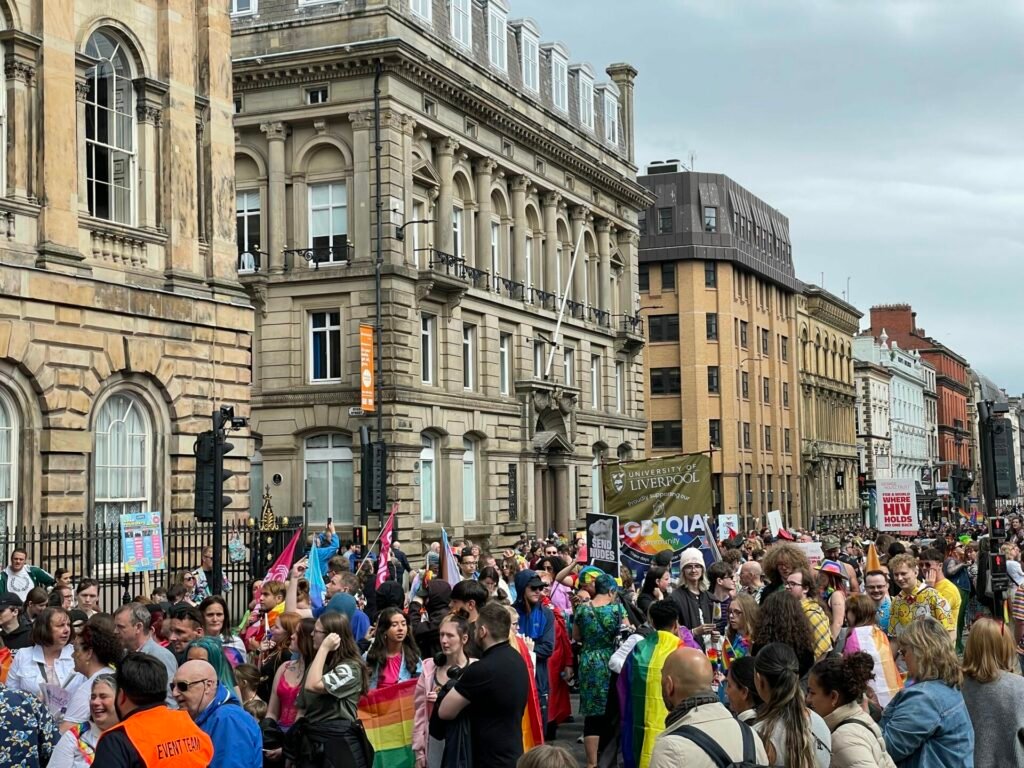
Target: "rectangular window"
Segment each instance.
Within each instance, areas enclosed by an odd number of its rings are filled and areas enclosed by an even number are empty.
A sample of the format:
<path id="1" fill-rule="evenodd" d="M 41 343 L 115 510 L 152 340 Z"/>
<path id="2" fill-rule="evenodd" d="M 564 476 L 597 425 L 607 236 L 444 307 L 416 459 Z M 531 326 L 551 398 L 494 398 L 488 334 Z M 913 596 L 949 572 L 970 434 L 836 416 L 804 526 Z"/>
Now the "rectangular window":
<path id="1" fill-rule="evenodd" d="M 762 391 L 763 403 L 770 404 L 770 396 L 771 392 L 770 379 L 767 377 L 762 377 Z"/>
<path id="2" fill-rule="evenodd" d="M 711 419 L 709 422 L 709 440 L 712 447 L 720 448 L 722 444 L 721 441 L 721 420 L 717 419 Z"/>
<path id="3" fill-rule="evenodd" d="M 717 313 L 706 313 L 706 336 L 707 340 L 718 340 L 718 320 Z"/>
<path id="4" fill-rule="evenodd" d="M 423 19 L 429 22 L 432 16 L 432 0 L 410 0 L 410 8 L 413 13 Z"/>
<path id="5" fill-rule="evenodd" d="M 255 13 L 257 0 L 231 0 L 231 14 L 235 15 L 250 14 Z"/>
<path id="6" fill-rule="evenodd" d="M 544 341 L 534 341 L 533 350 L 534 378 L 538 379 L 543 377 L 546 362 L 545 345 Z"/>
<path id="7" fill-rule="evenodd" d="M 675 290 L 676 280 L 675 282 L 676 272 L 674 263 L 663 263 L 661 266 L 661 272 L 662 290 Z"/>
<path id="8" fill-rule="evenodd" d="M 649 264 L 640 264 L 638 270 L 639 286 L 639 290 L 643 292 L 649 292 L 649 277 L 650 275 Z"/>
<path id="9" fill-rule="evenodd" d="M 595 126 L 594 117 L 594 91 L 593 80 L 580 69 L 578 76 L 579 117 L 581 125 L 591 131 L 593 131 Z"/>
<path id="10" fill-rule="evenodd" d="M 453 207 L 452 211 L 453 255 L 459 258 L 463 258 L 463 217 L 464 213 L 462 209 L 457 207 Z"/>
<path id="11" fill-rule="evenodd" d="M 451 18 L 451 35 L 456 43 L 467 48 L 472 48 L 472 0 L 450 0 Z"/>
<path id="12" fill-rule="evenodd" d="M 341 328 L 339 311 L 310 312 L 310 330 L 311 382 L 335 382 L 341 380 Z"/>
<path id="13" fill-rule="evenodd" d="M 552 49 L 551 56 L 552 101 L 555 108 L 564 112 L 568 111 L 568 61 Z"/>
<path id="14" fill-rule="evenodd" d="M 744 450 L 750 450 L 751 446 L 750 423 L 744 422 L 742 425 L 742 445 Z"/>
<path id="15" fill-rule="evenodd" d="M 783 362 L 788 362 L 788 338 L 785 336 L 780 336 L 780 355 Z"/>
<path id="16" fill-rule="evenodd" d="M 421 381 L 425 384 L 434 384 L 434 377 L 436 316 L 428 313 L 421 313 Z"/>
<path id="17" fill-rule="evenodd" d="M 314 105 L 328 102 L 329 91 L 327 85 L 319 85 L 305 89 L 305 103 L 309 105 Z"/>
<path id="18" fill-rule="evenodd" d="M 782 388 L 782 403 L 784 407 L 789 408 L 789 384 L 783 381 Z"/>
<path id="19" fill-rule="evenodd" d="M 606 90 L 604 96 L 604 135 L 607 143 L 616 146 L 619 144 L 619 130 L 618 99 L 614 94 Z"/>
<path id="20" fill-rule="evenodd" d="M 465 390 L 471 390 L 475 389 L 476 383 L 476 371 L 475 371 L 477 352 L 476 351 L 476 327 L 464 323 L 463 328 L 463 338 L 462 342 L 463 354 L 463 385 Z"/>
<path id="21" fill-rule="evenodd" d="M 673 368 L 653 368 L 649 370 L 650 382 L 650 391 L 651 395 L 676 395 L 681 394 L 681 375 L 680 368 L 677 367 Z"/>
<path id="22" fill-rule="evenodd" d="M 717 207 L 706 206 L 703 208 L 704 224 L 704 231 L 707 232 L 712 233 L 717 231 Z"/>
<path id="23" fill-rule="evenodd" d="M 665 342 L 678 341 L 679 335 L 679 320 L 678 315 L 672 314 L 668 315 L 657 315 L 649 316 L 648 320 L 649 334 L 648 334 L 650 342 Z"/>
<path id="24" fill-rule="evenodd" d="M 673 215 L 674 209 L 671 207 L 663 207 L 658 209 L 658 234 L 667 234 L 673 232 Z"/>
<path id="25" fill-rule="evenodd" d="M 744 399 L 749 399 L 749 374 L 746 372 L 741 372 L 741 397 Z"/>
<path id="26" fill-rule="evenodd" d="M 575 370 L 575 350 L 569 346 L 563 349 L 563 362 L 564 380 L 567 387 L 576 387 Z"/>
<path id="27" fill-rule="evenodd" d="M 313 252 L 313 258 L 310 262 L 310 267 L 320 263 L 336 263 L 348 261 L 347 223 L 347 190 L 344 182 L 323 183 L 309 186 L 309 246 Z"/>
<path id="28" fill-rule="evenodd" d="M 769 339 L 770 335 L 768 329 L 761 329 L 761 351 L 764 356 L 768 356 L 770 351 L 770 344 Z"/>
<path id="29" fill-rule="evenodd" d="M 771 426 L 765 425 L 764 428 L 764 444 L 765 450 L 772 450 L 772 430 Z"/>
<path id="30" fill-rule="evenodd" d="M 591 401 L 591 406 L 594 410 L 600 408 L 601 402 L 601 355 L 592 355 L 590 365 L 590 379 Z"/>
<path id="31" fill-rule="evenodd" d="M 677 449 L 682 447 L 682 423 L 678 420 L 671 420 L 667 421 L 652 421 L 652 447 L 655 449 Z"/>
<path id="32" fill-rule="evenodd" d="M 259 269 L 260 265 L 259 243 L 260 237 L 260 196 L 258 190 L 236 191 L 236 238 L 239 256 L 239 271 L 255 271 Z M 244 258 L 242 254 L 248 254 L 248 258 Z"/>
<path id="33" fill-rule="evenodd" d="M 620 361 L 615 363 L 615 408 L 617 413 L 623 413 L 625 409 L 625 395 L 624 391 L 625 383 L 625 364 Z"/>
<path id="34" fill-rule="evenodd" d="M 720 394 L 720 374 L 718 366 L 708 366 L 707 373 L 708 394 Z"/>
<path id="35" fill-rule="evenodd" d="M 504 11 L 492 4 L 488 16 L 488 46 L 489 58 L 491 65 L 503 72 L 507 72 L 507 17 Z"/>
<path id="36" fill-rule="evenodd" d="M 740 346 L 744 349 L 748 349 L 749 339 L 749 322 L 741 320 L 739 326 Z"/>
<path id="37" fill-rule="evenodd" d="M 643 210 L 638 213 L 638 227 L 640 236 L 645 236 L 648 234 L 647 229 L 647 211 Z"/>
<path id="38" fill-rule="evenodd" d="M 788 454 L 791 453 L 791 431 L 787 427 L 784 431 L 784 452 Z"/>
<path id="39" fill-rule="evenodd" d="M 512 367 L 511 363 L 512 335 L 507 333 L 501 333 L 499 339 L 499 390 L 501 395 L 506 396 L 511 395 L 511 373 Z"/>
<path id="40" fill-rule="evenodd" d="M 522 63 L 522 80 L 525 88 L 536 93 L 540 91 L 539 58 L 539 39 L 524 29 L 521 33 Z"/>
<path id="41" fill-rule="evenodd" d="M 704 265 L 705 288 L 717 288 L 717 263 L 712 261 L 707 261 Z"/>
<path id="42" fill-rule="evenodd" d="M 492 221 L 490 229 L 490 242 L 491 262 L 492 288 L 495 293 L 500 293 L 501 285 L 499 278 L 501 274 L 500 263 L 500 224 Z"/>

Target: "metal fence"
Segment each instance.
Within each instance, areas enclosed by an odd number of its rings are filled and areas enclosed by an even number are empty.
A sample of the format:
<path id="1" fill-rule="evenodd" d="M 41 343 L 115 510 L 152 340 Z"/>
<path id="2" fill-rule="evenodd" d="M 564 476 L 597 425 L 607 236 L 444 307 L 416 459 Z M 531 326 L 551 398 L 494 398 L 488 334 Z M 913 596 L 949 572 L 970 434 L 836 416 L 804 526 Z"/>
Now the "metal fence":
<path id="1" fill-rule="evenodd" d="M 185 520 L 172 522 L 164 528 L 165 568 L 147 573 L 125 573 L 123 567 L 123 541 L 119 527 L 72 525 L 41 527 L 21 527 L 0 531 L 0 567 L 7 566 L 12 549 L 27 551 L 29 564 L 43 569 L 52 574 L 59 568 L 70 569 L 75 585 L 82 578 L 96 578 L 100 584 L 100 608 L 108 612 L 139 595 L 148 595 L 154 588 L 171 584 L 180 570 L 200 568 L 202 550 L 213 543 L 212 523 Z M 261 530 L 244 522 L 225 522 L 223 529 L 223 574 L 232 583 L 232 589 L 225 594 L 233 622 L 237 621 L 248 607 L 250 580 L 262 577 L 295 531 L 295 522 L 275 530 Z"/>

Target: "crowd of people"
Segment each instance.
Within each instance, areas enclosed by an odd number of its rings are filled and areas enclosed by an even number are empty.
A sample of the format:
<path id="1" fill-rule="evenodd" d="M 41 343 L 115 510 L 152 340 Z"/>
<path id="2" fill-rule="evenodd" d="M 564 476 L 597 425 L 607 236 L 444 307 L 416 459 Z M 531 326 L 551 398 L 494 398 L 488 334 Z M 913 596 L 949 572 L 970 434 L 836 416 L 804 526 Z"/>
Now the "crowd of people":
<path id="1" fill-rule="evenodd" d="M 978 768 L 1024 764 L 1024 646 L 1024 575 L 1019 560 L 1024 526 L 1014 517 L 1000 550 L 1008 556 L 1009 593 L 992 595 L 981 554 L 997 549 L 984 530 L 936 529 L 905 538 L 861 529 L 816 535 L 799 532 L 749 532 L 718 544 L 661 552 L 639 570 L 610 574 L 588 564 L 585 538 L 553 535 L 494 553 L 469 540 L 429 543 L 415 565 L 395 540 L 382 563 L 355 543 L 342 547 L 332 526 L 312 537 L 284 579 L 254 582 L 248 615 L 235 623 L 223 596 L 210 593 L 212 550 L 205 551 L 199 568 L 177 572 L 170 583 L 126 604 L 103 605 L 98 581 L 59 570 L 52 575 L 29 563 L 25 551 L 13 551 L 0 580 L 0 765 L 123 768 L 259 768 L 371 767 L 376 749 L 404 750 L 414 768 L 568 768 L 578 765 L 559 730 L 570 721 L 581 723 L 586 768 L 748 765 L 794 768 Z M 407 693 L 414 716 L 390 730 L 385 746 L 368 703 Z"/>

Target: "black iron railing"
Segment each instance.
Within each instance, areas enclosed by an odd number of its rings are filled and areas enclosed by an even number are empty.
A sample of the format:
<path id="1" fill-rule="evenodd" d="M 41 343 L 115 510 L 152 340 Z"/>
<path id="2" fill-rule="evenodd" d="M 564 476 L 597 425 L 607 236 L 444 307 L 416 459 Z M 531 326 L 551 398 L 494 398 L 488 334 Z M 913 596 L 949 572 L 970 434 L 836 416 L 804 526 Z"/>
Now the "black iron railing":
<path id="1" fill-rule="evenodd" d="M 294 269 L 301 259 L 317 270 L 320 265 L 340 265 L 350 263 L 351 257 L 352 245 L 347 243 L 342 245 L 330 246 L 319 246 L 296 249 L 287 249 L 283 251 L 286 270 Z"/>
<path id="2" fill-rule="evenodd" d="M 624 315 L 621 319 L 620 326 L 620 330 L 634 334 L 643 335 L 643 319 L 639 316 Z"/>

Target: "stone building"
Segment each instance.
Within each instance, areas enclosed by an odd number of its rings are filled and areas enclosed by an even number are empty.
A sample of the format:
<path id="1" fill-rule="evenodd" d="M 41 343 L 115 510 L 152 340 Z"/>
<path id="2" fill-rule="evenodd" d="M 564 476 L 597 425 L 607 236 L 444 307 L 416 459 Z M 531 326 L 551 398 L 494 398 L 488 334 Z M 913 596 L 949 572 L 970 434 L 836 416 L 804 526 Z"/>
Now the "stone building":
<path id="1" fill-rule="evenodd" d="M 857 485 L 858 462 L 856 436 L 855 394 L 852 347 L 862 313 L 847 302 L 815 285 L 805 285 L 797 300 L 797 330 L 799 349 L 800 434 L 803 474 L 802 481 L 805 516 L 811 523 L 833 525 L 856 523 L 860 518 Z"/>
<path id="2" fill-rule="evenodd" d="M 890 410 L 890 384 L 893 372 L 879 363 L 855 358 L 854 369 L 856 396 L 856 431 L 860 471 L 864 473 L 868 481 L 891 478 L 891 433 Z"/>
<path id="3" fill-rule="evenodd" d="M 360 520 L 360 427 L 376 438 L 377 413 L 361 413 L 359 325 L 376 323 L 375 260 L 380 256 L 382 336 L 382 439 L 387 445 L 387 495 L 399 505 L 399 526 L 432 538 L 446 530 L 497 546 L 526 531 L 569 530 L 594 505 L 594 482 L 601 460 L 642 454 L 642 329 L 636 317 L 637 212 L 650 199 L 634 179 L 633 146 L 633 67 L 610 65 L 607 79 L 572 59 L 563 43 L 543 41 L 536 21 L 512 19 L 502 0 L 371 0 L 355 5 L 282 0 L 235 3 L 233 22 L 238 250 L 243 282 L 257 303 L 254 355 L 253 429 L 257 436 L 252 485 L 269 484 L 278 511 L 304 512 L 312 525 L 331 517 L 345 530 Z M 556 339 L 556 321 L 563 296 L 566 314 Z"/>
<path id="4" fill-rule="evenodd" d="M 657 455 L 712 450 L 714 512 L 739 514 L 743 529 L 767 525 L 767 512 L 779 509 L 788 525 L 802 525 L 796 334 L 796 300 L 802 284 L 795 278 L 787 218 L 724 175 L 685 172 L 675 160 L 651 165 L 640 181 L 657 199 L 640 217 L 640 298 L 648 328 L 645 353 L 647 405 L 651 453 Z"/>
<path id="5" fill-rule="evenodd" d="M 0 530 L 15 524 L 116 523 L 121 512 L 192 513 L 195 433 L 209 427 L 210 412 L 220 404 L 233 404 L 238 415 L 248 415 L 252 308 L 236 277 L 234 245 L 229 13 L 224 2 L 177 3 L 173 14 L 158 0 L 1 0 L 0 5 L 1 119 L 6 139 L 0 146 L 0 437 Z M 229 465 L 244 479 L 247 462 L 244 438 Z M 196 61 L 211 61 L 218 65 L 197 67 Z"/>

